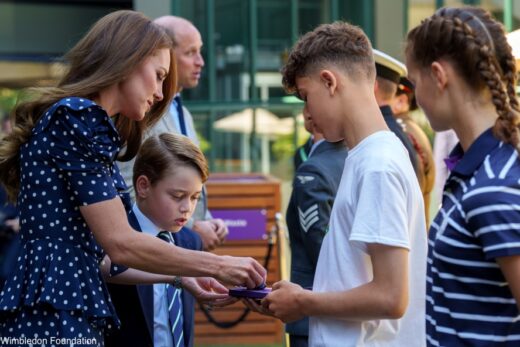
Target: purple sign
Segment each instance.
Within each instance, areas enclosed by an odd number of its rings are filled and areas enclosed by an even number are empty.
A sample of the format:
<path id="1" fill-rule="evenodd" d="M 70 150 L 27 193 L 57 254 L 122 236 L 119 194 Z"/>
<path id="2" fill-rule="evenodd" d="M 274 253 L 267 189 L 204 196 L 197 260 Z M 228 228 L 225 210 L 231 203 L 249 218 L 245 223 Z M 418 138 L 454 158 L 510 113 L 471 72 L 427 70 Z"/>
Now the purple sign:
<path id="1" fill-rule="evenodd" d="M 227 240 L 261 240 L 266 232 L 266 209 L 252 209 L 230 210 L 211 209 L 211 213 L 213 217 L 223 219 L 229 230 Z"/>

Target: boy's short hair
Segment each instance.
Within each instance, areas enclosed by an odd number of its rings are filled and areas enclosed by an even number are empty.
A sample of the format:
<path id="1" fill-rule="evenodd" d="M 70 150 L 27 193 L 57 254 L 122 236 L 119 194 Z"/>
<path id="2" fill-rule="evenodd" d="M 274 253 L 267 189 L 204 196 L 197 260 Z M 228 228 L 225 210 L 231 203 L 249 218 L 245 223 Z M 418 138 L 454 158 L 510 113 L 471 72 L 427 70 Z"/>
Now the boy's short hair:
<path id="1" fill-rule="evenodd" d="M 150 181 L 152 185 L 167 175 L 175 171 L 175 168 L 186 166 L 193 168 L 199 173 L 203 184 L 208 179 L 209 173 L 207 161 L 200 149 L 187 137 L 179 134 L 167 133 L 148 137 L 142 144 L 136 157 L 133 169 L 133 183 L 135 188 L 137 178 L 142 175 L 146 176 Z"/>
<path id="2" fill-rule="evenodd" d="M 329 65 L 333 65 L 342 69 L 352 78 L 364 77 L 370 79 L 375 79 L 375 65 L 370 41 L 361 28 L 345 22 L 338 21 L 331 24 L 323 24 L 302 36 L 291 50 L 286 63 L 281 71 L 283 76 L 282 81 L 283 85 L 287 92 L 291 93 L 296 92 L 296 79 L 308 75 L 317 69 L 325 67 Z"/>
<path id="3" fill-rule="evenodd" d="M 379 88 L 379 94 L 382 100 L 386 101 L 390 101 L 398 94 L 396 94 L 398 90 L 398 84 L 395 83 L 385 78 L 381 77 L 377 74 L 376 78 Z"/>

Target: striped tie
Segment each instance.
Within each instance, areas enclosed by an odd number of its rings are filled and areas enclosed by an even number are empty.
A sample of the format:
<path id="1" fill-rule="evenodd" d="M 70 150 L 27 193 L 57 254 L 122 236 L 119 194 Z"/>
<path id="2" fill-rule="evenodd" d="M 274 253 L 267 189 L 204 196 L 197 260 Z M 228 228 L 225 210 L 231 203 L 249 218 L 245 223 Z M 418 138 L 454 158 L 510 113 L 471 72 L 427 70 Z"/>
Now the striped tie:
<path id="1" fill-rule="evenodd" d="M 166 284 L 167 300 L 168 306 L 169 318 L 174 347 L 184 347 L 183 324 L 182 293 L 182 288 L 177 288 L 171 284 Z M 173 238 L 170 232 L 165 231 L 161 231 L 157 236 L 163 240 L 174 244 Z"/>
<path id="2" fill-rule="evenodd" d="M 181 98 L 178 94 L 177 96 L 174 97 L 174 103 L 177 110 L 179 123 L 181 133 L 186 136 L 188 135 L 184 116 Z"/>

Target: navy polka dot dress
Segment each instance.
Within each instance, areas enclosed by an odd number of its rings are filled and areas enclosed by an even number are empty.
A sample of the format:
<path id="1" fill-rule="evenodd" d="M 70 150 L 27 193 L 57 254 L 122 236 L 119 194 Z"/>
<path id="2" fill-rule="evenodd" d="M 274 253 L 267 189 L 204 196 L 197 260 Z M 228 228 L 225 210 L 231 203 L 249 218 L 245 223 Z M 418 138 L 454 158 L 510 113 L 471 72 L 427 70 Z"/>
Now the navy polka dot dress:
<path id="1" fill-rule="evenodd" d="M 90 100 L 78 98 L 69 98 L 61 100 L 52 106 L 36 124 L 29 140 L 20 150 L 21 188 L 18 198 L 20 215 L 22 248 L 16 263 L 0 295 L 0 337 L 46 338 L 47 345 L 53 345 L 50 338 L 83 338 L 78 345 L 103 345 L 102 336 L 106 329 L 119 323 L 100 272 L 99 263 L 105 254 L 95 240 L 80 212 L 79 207 L 120 196 L 128 203 L 128 197 L 120 193 L 127 188 L 114 161 L 120 149 L 120 139 L 112 122 L 104 110 Z"/>

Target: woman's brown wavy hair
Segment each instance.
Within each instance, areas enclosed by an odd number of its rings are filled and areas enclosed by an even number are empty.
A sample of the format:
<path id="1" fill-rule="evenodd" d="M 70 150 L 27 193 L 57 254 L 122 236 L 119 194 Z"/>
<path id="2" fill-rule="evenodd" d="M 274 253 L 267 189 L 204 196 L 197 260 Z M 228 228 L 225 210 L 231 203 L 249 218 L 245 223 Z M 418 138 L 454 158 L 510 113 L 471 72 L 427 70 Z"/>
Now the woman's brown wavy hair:
<path id="1" fill-rule="evenodd" d="M 118 160 L 127 161 L 135 156 L 141 142 L 143 132 L 157 121 L 167 108 L 176 90 L 176 68 L 172 41 L 162 28 L 152 22 L 149 18 L 138 12 L 125 10 L 109 13 L 96 22 L 89 31 L 64 57 L 68 67 L 63 77 L 55 87 L 27 89 L 24 100 L 18 102 L 11 115 L 12 132 L 0 140 L 0 181 L 5 187 L 10 201 L 15 201 L 19 190 L 20 180 L 20 171 L 19 152 L 20 146 L 28 141 L 34 126 L 46 109 L 64 97 L 82 97 L 90 99 L 94 98 L 104 89 L 120 82 L 131 74 L 145 59 L 153 54 L 159 49 L 170 48 L 170 66 L 169 73 L 163 83 L 163 99 L 155 103 L 142 122 L 133 121 L 121 114 L 116 114 L 113 120 L 121 138 L 122 145 L 127 147 Z"/>

